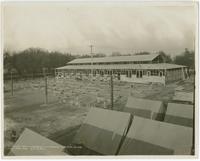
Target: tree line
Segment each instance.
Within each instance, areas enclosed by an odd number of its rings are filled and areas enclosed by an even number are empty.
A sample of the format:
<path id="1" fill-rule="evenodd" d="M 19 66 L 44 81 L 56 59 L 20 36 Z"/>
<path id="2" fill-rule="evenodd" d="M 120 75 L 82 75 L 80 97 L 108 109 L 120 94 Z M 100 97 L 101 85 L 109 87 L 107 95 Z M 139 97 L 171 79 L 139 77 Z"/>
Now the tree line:
<path id="1" fill-rule="evenodd" d="M 190 51 L 186 48 L 185 47 L 185 51 L 179 55 L 178 55 L 175 57 L 173 62 L 176 64 L 180 65 L 184 65 L 190 67 L 191 69 L 195 69 L 195 53 L 194 51 Z"/>
<path id="2" fill-rule="evenodd" d="M 57 51 L 53 51 L 51 52 L 43 49 L 37 48 L 30 48 L 23 51 L 19 52 L 10 53 L 9 51 L 5 51 L 4 54 L 4 71 L 11 72 L 9 71 L 14 70 L 16 72 L 21 75 L 25 74 L 29 74 L 42 73 L 44 67 L 48 69 L 48 71 L 54 71 L 54 69 L 58 67 L 65 66 L 67 62 L 68 62 L 76 58 L 84 58 L 91 57 L 91 54 L 81 55 L 73 55 L 69 53 L 62 53 Z M 190 51 L 186 48 L 185 51 L 178 55 L 173 59 L 163 51 L 159 51 L 159 54 L 163 56 L 165 60 L 165 63 L 174 63 L 176 64 L 189 66 L 189 67 L 194 69 L 194 51 Z M 92 57 L 103 57 L 107 56 L 103 53 L 97 53 L 92 55 L 94 56 Z M 114 52 L 109 56 L 120 56 L 123 55 L 119 52 Z M 135 55 L 142 55 L 151 54 L 148 52 L 140 52 L 138 53 L 133 54 Z M 125 54 L 128 55 L 134 55 L 132 54 Z"/>
<path id="3" fill-rule="evenodd" d="M 12 55 L 7 51 L 4 52 L 4 69 L 5 69 L 9 72 L 14 69 L 14 71 L 21 75 L 26 74 L 31 74 L 40 73 L 44 70 L 42 69 L 47 67 L 48 71 L 53 71 L 55 68 L 66 65 L 66 63 L 74 59 L 76 57 L 68 53 L 61 53 L 56 51 L 50 52 L 46 50 L 38 48 L 29 48 L 29 49 L 19 52 L 12 53 Z"/>

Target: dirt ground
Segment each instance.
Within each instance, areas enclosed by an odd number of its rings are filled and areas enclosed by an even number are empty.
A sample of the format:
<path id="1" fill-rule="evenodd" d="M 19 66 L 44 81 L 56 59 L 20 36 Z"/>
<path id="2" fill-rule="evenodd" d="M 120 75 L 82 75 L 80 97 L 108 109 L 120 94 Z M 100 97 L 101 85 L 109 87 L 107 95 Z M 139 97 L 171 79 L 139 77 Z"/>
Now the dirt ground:
<path id="1" fill-rule="evenodd" d="M 102 81 L 96 81 L 68 79 L 62 79 L 48 78 L 48 104 L 45 104 L 45 97 L 44 80 L 40 77 L 39 79 L 14 81 L 14 95 L 11 97 L 11 81 L 4 82 L 4 140 L 5 154 L 7 153 L 14 143 L 14 142 L 11 138 L 11 131 L 15 129 L 18 137 L 24 128 L 28 128 L 56 141 L 61 144 L 66 145 L 70 144 L 76 131 L 80 126 L 91 107 L 110 108 L 110 88 L 109 81 L 104 82 Z M 114 110 L 122 111 L 125 106 L 128 96 L 131 95 L 135 97 L 145 98 L 167 102 L 171 101 L 176 89 L 180 87 L 183 91 L 192 92 L 194 89 L 194 79 L 192 76 L 190 79 L 174 83 L 167 84 L 166 86 L 159 84 L 137 84 L 114 81 Z"/>

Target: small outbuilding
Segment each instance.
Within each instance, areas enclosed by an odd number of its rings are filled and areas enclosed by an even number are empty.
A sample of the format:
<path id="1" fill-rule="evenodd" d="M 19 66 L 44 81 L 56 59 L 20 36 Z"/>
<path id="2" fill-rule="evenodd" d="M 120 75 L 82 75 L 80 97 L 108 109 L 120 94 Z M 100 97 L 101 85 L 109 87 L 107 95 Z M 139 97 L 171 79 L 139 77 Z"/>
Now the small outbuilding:
<path id="1" fill-rule="evenodd" d="M 166 112 L 164 121 L 170 123 L 184 126 L 193 127 L 193 105 L 182 104 L 172 103 L 168 103 L 167 111 Z"/>
<path id="2" fill-rule="evenodd" d="M 22 133 L 16 142 L 11 149 L 11 150 L 9 153 L 10 156 L 36 156 L 55 155 L 69 155 L 65 152 L 65 147 L 35 132 L 26 128 Z"/>
<path id="3" fill-rule="evenodd" d="M 92 108 L 89 112 L 84 122 L 77 133 L 77 134 L 72 142 L 76 145 L 82 145 L 83 147 L 82 151 L 79 151 L 78 155 L 90 155 L 94 154 L 111 155 L 115 155 L 119 149 L 119 147 L 123 137 L 126 135 L 131 118 L 131 115 L 127 113 L 116 111 L 106 109 L 96 108 Z M 87 152 L 89 148 L 90 152 Z M 84 148 L 86 149 L 84 152 Z"/>
<path id="4" fill-rule="evenodd" d="M 125 107 L 124 110 L 125 112 L 129 112 L 134 115 L 146 118 L 155 120 L 159 120 L 162 121 L 164 117 L 164 107 L 162 102 L 161 101 L 145 99 L 132 97 L 133 96 L 129 96 Z"/>
<path id="5" fill-rule="evenodd" d="M 126 137 L 120 149 L 119 154 L 120 155 L 174 155 L 189 155 L 191 154 L 192 142 L 192 128 L 167 123 L 153 120 L 151 120 L 140 117 L 135 116 L 133 120 L 132 124 Z"/>

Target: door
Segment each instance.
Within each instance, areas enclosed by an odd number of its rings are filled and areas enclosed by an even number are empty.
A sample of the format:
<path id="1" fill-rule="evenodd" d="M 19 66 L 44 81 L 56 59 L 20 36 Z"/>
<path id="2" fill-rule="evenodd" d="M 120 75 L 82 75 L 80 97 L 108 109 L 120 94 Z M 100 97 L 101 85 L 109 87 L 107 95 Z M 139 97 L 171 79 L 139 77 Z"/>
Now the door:
<path id="1" fill-rule="evenodd" d="M 118 80 L 120 80 L 120 73 L 117 74 Z"/>
<path id="2" fill-rule="evenodd" d="M 136 74 L 137 79 L 138 78 L 142 78 L 143 74 L 144 73 L 140 70 L 138 70 Z"/>

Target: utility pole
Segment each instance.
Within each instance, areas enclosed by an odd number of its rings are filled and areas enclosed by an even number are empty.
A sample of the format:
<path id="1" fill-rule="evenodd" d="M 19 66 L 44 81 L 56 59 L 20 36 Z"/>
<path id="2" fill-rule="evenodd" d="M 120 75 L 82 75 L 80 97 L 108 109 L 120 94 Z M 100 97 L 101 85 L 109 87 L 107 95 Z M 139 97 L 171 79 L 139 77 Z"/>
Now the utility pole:
<path id="1" fill-rule="evenodd" d="M 48 68 L 43 68 L 44 79 L 45 83 L 45 104 L 49 103 L 48 102 L 48 91 L 47 84 L 47 80 L 46 69 Z"/>
<path id="2" fill-rule="evenodd" d="M 55 81 L 57 76 L 56 68 L 54 70 L 54 76 L 55 80 L 54 78 Z"/>
<path id="3" fill-rule="evenodd" d="M 111 72 L 110 77 L 110 83 L 111 97 L 111 110 L 113 110 L 113 77 Z"/>
<path id="4" fill-rule="evenodd" d="M 92 79 L 93 77 L 93 47 L 95 46 L 91 45 L 90 44 L 91 52 L 91 69 Z"/>
<path id="5" fill-rule="evenodd" d="M 13 72 L 11 68 L 11 94 L 13 97 Z"/>

